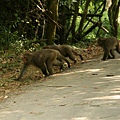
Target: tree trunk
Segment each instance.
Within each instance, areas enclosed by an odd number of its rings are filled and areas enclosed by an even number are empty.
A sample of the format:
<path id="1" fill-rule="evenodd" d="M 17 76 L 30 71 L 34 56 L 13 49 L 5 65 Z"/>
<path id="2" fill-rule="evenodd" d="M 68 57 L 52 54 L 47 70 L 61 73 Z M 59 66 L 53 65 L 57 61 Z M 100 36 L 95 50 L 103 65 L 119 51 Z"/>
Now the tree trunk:
<path id="1" fill-rule="evenodd" d="M 87 0 L 85 6 L 82 16 L 79 27 L 77 37 L 77 39 L 80 39 L 82 35 L 82 30 L 84 25 L 84 21 L 85 21 L 88 9 L 89 3 L 93 0 Z"/>
<path id="2" fill-rule="evenodd" d="M 75 34 L 76 22 L 78 14 L 79 8 L 79 6 L 80 0 L 78 0 L 78 1 L 74 3 L 75 8 L 75 12 L 73 18 L 71 27 L 72 37 L 72 43 L 74 43 L 75 38 Z"/>
<path id="3" fill-rule="evenodd" d="M 117 0 L 112 0 L 112 3 L 110 7 L 109 6 L 108 14 L 111 27 L 111 36 L 113 36 L 117 37 L 118 35 L 118 17 L 120 2 Z"/>
<path id="4" fill-rule="evenodd" d="M 64 44 L 66 40 L 65 41 L 66 28 L 66 17 L 65 12 L 67 12 L 65 7 L 63 4 L 60 9 L 59 16 L 59 22 L 61 26 L 62 24 L 62 28 L 60 29 L 58 29 L 59 39 L 59 44 Z"/>
<path id="5" fill-rule="evenodd" d="M 49 15 L 53 20 L 54 21 L 48 20 L 47 24 L 47 28 L 46 32 L 47 36 L 46 34 L 47 38 L 47 44 L 49 45 L 54 43 L 55 36 L 56 32 L 56 25 L 53 21 L 57 22 L 55 21 L 57 21 L 58 13 L 58 8 L 59 0 L 48 0 L 48 4 L 49 2 L 48 6 L 48 10 L 49 12 L 48 13 Z"/>

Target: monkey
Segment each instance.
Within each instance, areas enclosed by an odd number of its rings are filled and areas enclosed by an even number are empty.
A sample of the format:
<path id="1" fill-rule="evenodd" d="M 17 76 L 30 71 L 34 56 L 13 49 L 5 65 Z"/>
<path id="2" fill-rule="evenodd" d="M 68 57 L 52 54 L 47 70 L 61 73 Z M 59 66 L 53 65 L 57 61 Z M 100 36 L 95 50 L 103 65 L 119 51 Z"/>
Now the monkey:
<path id="1" fill-rule="evenodd" d="M 63 56 L 61 55 L 59 51 L 51 49 L 41 49 L 43 50 L 36 51 L 32 53 L 28 52 L 23 54 L 23 59 L 22 57 L 23 63 L 24 63 L 19 76 L 13 80 L 17 80 L 21 79 L 21 78 L 25 72 L 26 70 L 29 66 L 29 65 L 33 64 L 32 65 L 37 67 L 41 69 L 42 72 L 45 76 L 46 77 L 53 74 L 53 68 L 51 67 L 56 66 L 60 66 L 60 70 L 63 69 L 63 62 L 59 62 L 62 61 L 63 60 L 67 62 L 69 68 L 70 68 L 70 64 L 68 60 Z M 58 61 L 59 59 L 60 61 Z"/>
<path id="2" fill-rule="evenodd" d="M 98 45 L 103 48 L 104 52 L 104 54 L 102 60 L 105 61 L 107 59 L 114 59 L 115 57 L 115 55 L 114 50 L 115 50 L 120 54 L 119 40 L 115 37 L 110 37 L 106 38 L 99 38 L 97 41 Z"/>
<path id="3" fill-rule="evenodd" d="M 79 55 L 82 61 L 83 60 L 84 60 L 81 54 L 79 54 L 69 45 L 47 45 L 49 46 L 44 46 L 43 49 L 49 49 L 47 48 L 52 49 L 58 50 L 64 57 L 69 57 L 69 60 L 70 58 L 73 62 L 74 60 L 74 64 L 77 62 L 73 55 L 74 52 L 75 55 Z"/>

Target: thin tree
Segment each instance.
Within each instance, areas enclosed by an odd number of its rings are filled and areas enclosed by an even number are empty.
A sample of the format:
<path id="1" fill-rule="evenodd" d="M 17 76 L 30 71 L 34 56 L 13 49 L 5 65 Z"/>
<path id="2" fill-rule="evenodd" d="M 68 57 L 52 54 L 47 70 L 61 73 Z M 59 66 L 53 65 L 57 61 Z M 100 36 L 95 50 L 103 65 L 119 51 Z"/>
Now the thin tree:
<path id="1" fill-rule="evenodd" d="M 84 25 L 84 22 L 86 18 L 88 10 L 89 5 L 92 0 L 87 0 L 85 6 L 82 16 L 79 27 L 77 37 L 77 39 L 80 39 L 82 34 L 82 30 Z"/>
<path id="2" fill-rule="evenodd" d="M 54 20 L 52 21 L 53 20 L 48 20 L 47 25 L 46 36 L 47 40 L 47 44 L 49 45 L 54 43 L 55 36 L 56 32 L 56 25 L 53 21 L 57 22 L 58 14 L 58 10 L 59 0 L 48 0 L 48 15 Z"/>
<path id="3" fill-rule="evenodd" d="M 118 35 L 118 15 L 119 11 L 120 1 L 116 0 L 111 0 L 112 3 L 110 7 L 109 6 L 108 14 L 111 27 L 111 35 L 117 37 Z"/>

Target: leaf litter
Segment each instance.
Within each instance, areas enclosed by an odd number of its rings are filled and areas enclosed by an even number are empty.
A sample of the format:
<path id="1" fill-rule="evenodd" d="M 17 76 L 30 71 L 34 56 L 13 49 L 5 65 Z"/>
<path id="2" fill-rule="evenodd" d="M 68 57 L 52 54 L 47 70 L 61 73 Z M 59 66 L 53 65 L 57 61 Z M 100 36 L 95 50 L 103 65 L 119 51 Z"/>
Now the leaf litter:
<path id="1" fill-rule="evenodd" d="M 26 74 L 22 77 L 21 81 L 14 81 L 13 78 L 16 78 L 18 76 L 23 63 L 22 64 L 21 55 L 17 55 L 12 51 L 7 51 L 5 54 L 1 55 L 0 62 L 0 101 L 3 101 L 9 97 L 9 94 L 13 93 L 18 94 L 22 92 L 22 86 L 32 84 L 36 82 L 43 82 L 42 77 L 43 79 L 43 75 L 42 73 L 39 69 L 32 66 L 30 66 L 27 70 Z M 102 49 L 99 47 L 94 45 L 90 45 L 85 49 L 80 50 L 80 51 L 83 56 L 85 60 L 88 60 L 101 54 L 102 53 Z M 79 63 L 80 59 L 79 56 L 75 56 Z M 55 72 L 59 72 L 59 69 L 57 68 L 55 68 Z M 92 75 L 96 75 L 98 74 L 94 74 Z M 76 50 L 79 51 L 79 49 Z M 76 67 L 78 66 L 76 65 L 75 65 Z"/>

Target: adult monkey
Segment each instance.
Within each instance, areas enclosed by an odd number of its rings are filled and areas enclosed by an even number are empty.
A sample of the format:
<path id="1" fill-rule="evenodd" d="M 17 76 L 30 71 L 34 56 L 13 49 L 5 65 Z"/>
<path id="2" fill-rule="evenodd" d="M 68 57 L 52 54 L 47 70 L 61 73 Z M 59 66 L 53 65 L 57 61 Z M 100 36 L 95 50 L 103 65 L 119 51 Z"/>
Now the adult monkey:
<path id="1" fill-rule="evenodd" d="M 68 60 L 63 56 L 61 55 L 59 51 L 50 49 L 44 49 L 31 53 L 28 52 L 23 55 L 23 60 L 24 64 L 22 69 L 21 70 L 20 75 L 15 79 L 13 80 L 18 80 L 22 77 L 25 72 L 25 71 L 31 64 L 41 69 L 43 73 L 45 76 L 46 77 L 53 74 L 53 66 L 60 66 L 60 69 L 63 69 L 63 62 L 59 62 L 62 61 L 63 60 L 67 62 L 69 68 L 70 68 L 70 64 Z M 60 61 L 58 61 L 59 59 Z M 49 75 L 48 73 L 49 71 Z"/>
<path id="2" fill-rule="evenodd" d="M 115 50 L 120 54 L 120 48 L 118 39 L 115 37 L 110 37 L 108 38 L 99 38 L 97 41 L 99 46 L 103 48 L 104 52 L 104 54 L 102 60 L 106 60 L 107 58 L 114 59 L 115 57 L 114 49 Z"/>
<path id="3" fill-rule="evenodd" d="M 73 57 L 73 52 L 75 55 L 79 55 L 82 61 L 83 60 L 84 60 L 81 54 L 79 54 L 69 45 L 47 45 L 49 46 L 44 46 L 43 49 L 49 49 L 47 48 L 52 49 L 54 49 L 59 51 L 64 57 L 69 57 L 73 62 L 74 60 L 74 65 L 76 62 L 76 60 L 74 56 Z"/>

